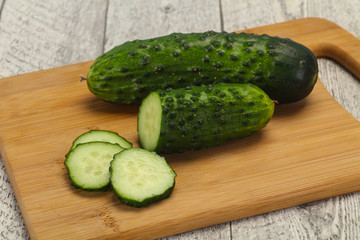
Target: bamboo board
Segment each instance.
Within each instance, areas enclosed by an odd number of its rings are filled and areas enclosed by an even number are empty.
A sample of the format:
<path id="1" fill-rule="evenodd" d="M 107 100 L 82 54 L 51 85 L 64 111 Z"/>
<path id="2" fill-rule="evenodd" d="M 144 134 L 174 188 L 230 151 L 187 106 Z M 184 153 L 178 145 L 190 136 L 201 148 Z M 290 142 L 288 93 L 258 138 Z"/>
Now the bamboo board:
<path id="1" fill-rule="evenodd" d="M 106 192 L 85 192 L 71 187 L 64 164 L 64 157 L 76 136 L 91 129 L 105 129 L 115 131 L 138 146 L 136 127 L 137 107 L 112 105 L 101 101 L 89 92 L 84 82 L 80 82 L 80 75 L 85 75 L 92 62 L 87 62 L 21 75 L 0 80 L 0 101 L 1 105 L 0 126 L 1 154 L 29 233 L 32 239 L 153 239 L 237 219 L 360 190 L 360 123 L 355 119 L 334 100 L 319 81 L 310 96 L 300 102 L 277 106 L 274 116 L 266 128 L 245 139 L 232 141 L 216 147 L 180 154 L 166 155 L 167 160 L 177 173 L 176 186 L 170 198 L 142 209 L 131 208 L 120 203 L 111 190 Z M 318 56 L 331 57 L 341 63 L 355 75 L 360 78 L 360 41 L 352 35 L 334 24 L 322 19 L 308 18 L 246 30 L 246 32 L 263 33 L 291 38 L 307 46 Z"/>

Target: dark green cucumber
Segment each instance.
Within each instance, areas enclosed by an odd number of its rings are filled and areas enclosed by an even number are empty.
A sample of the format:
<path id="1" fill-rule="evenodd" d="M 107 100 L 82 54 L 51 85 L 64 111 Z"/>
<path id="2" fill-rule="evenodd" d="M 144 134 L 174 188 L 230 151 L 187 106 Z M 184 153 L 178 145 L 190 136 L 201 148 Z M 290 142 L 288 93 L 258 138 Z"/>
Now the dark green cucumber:
<path id="1" fill-rule="evenodd" d="M 287 103 L 299 100 L 307 96 L 312 90 L 317 79 L 318 71 L 317 61 L 313 53 L 306 47 L 289 39 L 256 34 L 216 32 L 211 31 L 203 33 L 191 33 L 187 34 L 175 33 L 165 36 L 151 39 L 130 41 L 116 47 L 97 58 L 87 74 L 87 82 L 89 90 L 103 100 L 115 103 L 126 104 L 139 104 L 152 91 L 162 89 L 182 88 L 188 86 L 211 85 L 219 83 L 251 83 L 260 87 L 274 100 L 280 103 Z"/>
<path id="2" fill-rule="evenodd" d="M 201 86 L 189 87 L 186 89 L 175 89 L 168 91 L 156 91 L 149 94 L 143 101 L 140 107 L 138 117 L 138 134 L 141 145 L 143 148 L 161 153 L 165 153 L 182 152 L 187 150 L 198 149 L 218 145 L 230 139 L 242 138 L 250 135 L 254 132 L 266 126 L 273 114 L 274 110 L 274 104 L 264 91 L 252 84 L 219 84 L 212 86 Z"/>
<path id="3" fill-rule="evenodd" d="M 130 206 L 137 207 L 144 207 L 152 203 L 168 198 L 171 194 L 175 185 L 176 173 L 167 163 L 164 157 L 162 157 L 153 152 L 138 148 L 129 148 L 114 156 L 110 166 L 111 179 L 111 184 L 116 194 L 120 201 Z"/>

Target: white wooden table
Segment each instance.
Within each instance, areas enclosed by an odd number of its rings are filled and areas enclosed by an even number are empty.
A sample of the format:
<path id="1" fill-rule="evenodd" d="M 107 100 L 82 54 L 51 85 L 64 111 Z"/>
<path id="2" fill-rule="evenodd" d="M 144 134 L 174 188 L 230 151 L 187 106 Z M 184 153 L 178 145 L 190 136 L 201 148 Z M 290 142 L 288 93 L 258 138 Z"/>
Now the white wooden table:
<path id="1" fill-rule="evenodd" d="M 234 31 L 306 17 L 318 17 L 325 18 L 336 23 L 360 39 L 360 0 L 345 0 L 341 1 L 331 0 L 213 0 L 156 0 L 152 1 L 138 0 L 113 1 L 109 0 L 54 0 L 50 1 L 40 0 L 0 0 L 0 78 L 91 60 L 111 48 L 128 40 L 155 37 L 174 32 L 196 32 L 209 30 L 222 31 Z M 360 239 L 360 192 L 353 193 L 257 216 L 230 222 L 169 237 L 165 239 L 344 239 Z M 360 122 L 360 81 L 336 63 L 328 59 L 319 59 L 320 78 L 332 96 Z M 2 161 L 0 163 L 0 239 L 29 239 L 28 235 Z"/>

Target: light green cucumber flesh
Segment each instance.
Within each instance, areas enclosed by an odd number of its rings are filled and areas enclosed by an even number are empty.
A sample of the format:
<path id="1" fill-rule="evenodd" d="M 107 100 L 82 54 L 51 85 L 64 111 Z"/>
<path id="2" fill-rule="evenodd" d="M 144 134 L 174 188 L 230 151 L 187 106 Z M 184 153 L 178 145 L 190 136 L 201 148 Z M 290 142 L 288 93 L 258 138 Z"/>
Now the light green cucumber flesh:
<path id="1" fill-rule="evenodd" d="M 161 124 L 161 118 L 163 109 L 162 109 L 160 97 L 158 93 L 154 92 L 149 94 L 149 95 L 140 107 L 138 118 L 138 128 L 139 138 L 141 142 L 142 147 L 146 149 L 151 151 L 155 150 L 160 134 Z"/>
<path id="2" fill-rule="evenodd" d="M 115 144 L 104 142 L 89 142 L 87 143 L 80 143 L 72 150 L 67 154 L 65 162 L 64 162 L 68 170 L 69 176 L 72 183 L 75 187 L 80 188 L 86 190 L 101 190 L 105 188 L 109 185 L 110 181 L 110 174 L 109 167 L 114 155 L 125 149 L 117 144 Z"/>
<path id="3" fill-rule="evenodd" d="M 129 148 L 115 155 L 110 167 L 111 177 L 111 184 L 116 194 L 121 201 L 126 204 L 135 207 L 144 207 L 154 202 L 156 202 L 169 197 L 172 192 L 175 185 L 175 181 L 176 173 L 167 163 L 165 159 L 154 152 L 139 148 Z"/>
<path id="4" fill-rule="evenodd" d="M 210 87 L 206 86 L 191 87 L 187 89 L 173 89 L 169 91 L 157 91 L 150 93 L 148 97 L 144 99 L 139 109 L 138 122 L 138 134 L 141 146 L 146 149 L 154 151 L 158 153 L 169 153 L 180 152 L 218 145 L 228 140 L 243 138 L 265 127 L 272 117 L 274 110 L 274 104 L 267 94 L 259 88 L 250 84 L 219 84 Z"/>
<path id="5" fill-rule="evenodd" d="M 74 149 L 75 148 L 77 144 L 81 143 L 97 141 L 115 143 L 119 145 L 124 148 L 128 148 L 132 147 L 132 144 L 118 134 L 114 132 L 105 130 L 91 130 L 89 131 L 84 133 L 77 137 L 74 141 L 72 145 L 70 150 Z"/>

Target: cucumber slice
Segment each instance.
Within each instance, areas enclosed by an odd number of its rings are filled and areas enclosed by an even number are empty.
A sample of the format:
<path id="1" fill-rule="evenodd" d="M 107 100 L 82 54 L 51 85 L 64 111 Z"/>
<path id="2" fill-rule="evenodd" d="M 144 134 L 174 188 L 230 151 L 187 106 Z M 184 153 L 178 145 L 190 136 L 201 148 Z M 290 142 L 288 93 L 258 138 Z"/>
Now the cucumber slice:
<path id="1" fill-rule="evenodd" d="M 72 150 L 67 154 L 66 159 L 64 163 L 68 170 L 70 179 L 72 183 L 75 187 L 80 188 L 86 190 L 101 190 L 106 189 L 110 182 L 110 174 L 109 167 L 114 155 L 120 152 L 124 149 L 119 145 L 106 142 L 90 142 L 86 143 L 80 143 Z"/>
<path id="2" fill-rule="evenodd" d="M 154 152 L 139 148 L 129 148 L 115 155 L 113 160 L 110 165 L 111 178 L 110 176 L 111 185 L 120 201 L 130 206 L 137 207 L 144 207 L 150 204 L 169 197 L 171 194 L 175 185 L 175 181 L 176 173 L 167 163 L 165 159 Z"/>
<path id="3" fill-rule="evenodd" d="M 97 141 L 115 143 L 119 145 L 124 148 L 131 148 L 132 144 L 122 137 L 116 133 L 111 131 L 103 130 L 91 130 L 87 132 L 82 134 L 75 139 L 70 150 L 71 150 L 75 148 L 77 144 L 81 143 Z"/>

